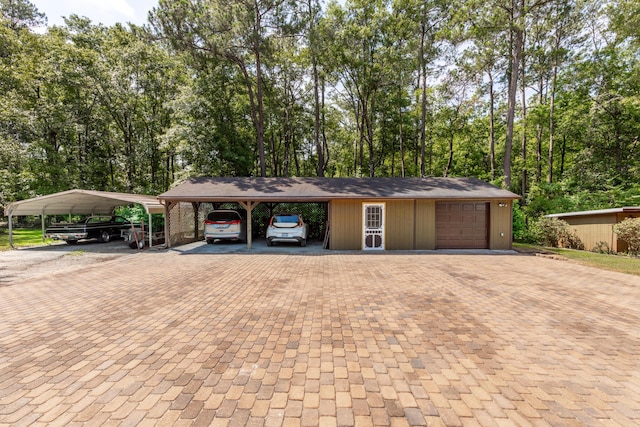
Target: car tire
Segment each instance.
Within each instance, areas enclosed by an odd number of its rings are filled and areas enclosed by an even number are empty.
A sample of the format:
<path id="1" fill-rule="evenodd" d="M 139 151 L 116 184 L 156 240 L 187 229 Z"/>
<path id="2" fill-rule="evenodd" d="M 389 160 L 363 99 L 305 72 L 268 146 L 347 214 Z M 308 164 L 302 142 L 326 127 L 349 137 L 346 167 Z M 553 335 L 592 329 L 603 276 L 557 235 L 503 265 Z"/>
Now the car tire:
<path id="1" fill-rule="evenodd" d="M 107 243 L 111 240 L 111 236 L 109 232 L 105 230 L 106 231 L 102 231 L 98 240 L 98 241 L 103 243 Z"/>
<path id="2" fill-rule="evenodd" d="M 300 241 L 300 246 L 302 247 L 306 247 L 306 239 L 304 239 Z"/>
<path id="3" fill-rule="evenodd" d="M 69 245 L 75 245 L 79 242 L 76 240 L 66 240 L 66 243 Z"/>
<path id="4" fill-rule="evenodd" d="M 213 244 L 214 242 L 214 240 L 212 239 L 206 239 L 207 244 Z"/>
<path id="5" fill-rule="evenodd" d="M 267 240 L 267 246 L 271 247 L 272 245 L 273 247 L 273 242 L 271 240 Z"/>

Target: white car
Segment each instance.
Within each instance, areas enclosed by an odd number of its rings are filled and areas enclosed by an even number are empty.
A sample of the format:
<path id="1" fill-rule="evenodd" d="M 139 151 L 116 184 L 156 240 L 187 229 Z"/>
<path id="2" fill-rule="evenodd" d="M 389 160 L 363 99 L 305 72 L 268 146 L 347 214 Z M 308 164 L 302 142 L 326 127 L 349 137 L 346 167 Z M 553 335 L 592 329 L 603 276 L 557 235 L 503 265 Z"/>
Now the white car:
<path id="1" fill-rule="evenodd" d="M 213 244 L 217 240 L 221 240 L 246 241 L 246 224 L 238 212 L 234 210 L 215 210 L 209 213 L 204 223 L 204 237 L 208 244 Z"/>
<path id="2" fill-rule="evenodd" d="M 297 214 L 277 214 L 272 217 L 268 226 L 266 236 L 268 246 L 272 246 L 276 242 L 286 242 L 299 243 L 302 247 L 306 246 L 306 242 L 308 234 L 308 225 L 303 220 L 301 216 Z"/>

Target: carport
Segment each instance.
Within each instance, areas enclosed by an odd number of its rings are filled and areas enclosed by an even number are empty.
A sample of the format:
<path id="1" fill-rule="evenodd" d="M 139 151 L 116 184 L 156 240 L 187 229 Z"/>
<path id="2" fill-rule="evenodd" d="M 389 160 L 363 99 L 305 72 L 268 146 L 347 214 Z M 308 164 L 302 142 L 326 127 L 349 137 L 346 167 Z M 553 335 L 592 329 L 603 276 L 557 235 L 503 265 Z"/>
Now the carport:
<path id="1" fill-rule="evenodd" d="M 40 216 L 44 242 L 45 220 L 45 215 L 65 215 L 78 214 L 105 215 L 112 214 L 116 207 L 137 203 L 143 206 L 148 216 L 150 227 L 152 223 L 152 214 L 164 214 L 164 207 L 155 196 L 88 190 L 75 189 L 11 203 L 5 209 L 5 214 L 8 218 L 9 234 L 9 243 L 13 248 L 12 229 L 12 217 L 17 216 Z M 149 247 L 152 247 L 152 229 L 149 234 Z"/>

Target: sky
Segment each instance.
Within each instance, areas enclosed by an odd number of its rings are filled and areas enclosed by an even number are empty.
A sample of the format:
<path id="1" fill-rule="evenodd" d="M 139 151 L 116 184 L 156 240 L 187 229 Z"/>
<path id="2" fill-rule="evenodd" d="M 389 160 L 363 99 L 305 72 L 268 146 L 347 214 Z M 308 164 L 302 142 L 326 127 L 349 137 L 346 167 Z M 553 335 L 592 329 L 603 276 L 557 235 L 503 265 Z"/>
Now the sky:
<path id="1" fill-rule="evenodd" d="M 106 26 L 110 26 L 118 22 L 125 24 L 129 22 L 136 24 L 141 25 L 147 22 L 147 15 L 150 10 L 158 5 L 158 0 L 30 0 L 36 7 L 39 11 L 44 13 L 48 17 L 48 26 L 57 25 L 64 25 L 63 17 L 67 17 L 73 14 L 89 18 L 94 23 L 101 23 Z"/>

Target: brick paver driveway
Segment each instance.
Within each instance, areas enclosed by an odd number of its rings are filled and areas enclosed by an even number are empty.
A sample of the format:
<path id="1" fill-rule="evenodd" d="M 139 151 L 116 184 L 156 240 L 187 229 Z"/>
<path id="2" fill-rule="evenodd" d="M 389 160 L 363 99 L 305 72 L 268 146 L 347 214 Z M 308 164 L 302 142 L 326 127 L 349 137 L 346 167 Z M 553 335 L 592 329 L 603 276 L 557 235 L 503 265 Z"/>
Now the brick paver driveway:
<path id="1" fill-rule="evenodd" d="M 365 254 L 287 255 L 186 255 L 173 252 L 147 253 L 76 271 L 17 283 L 0 289 L 0 425 L 58 424 L 125 425 L 319 426 L 422 425 L 475 426 L 510 425 L 640 425 L 640 278 L 582 267 L 567 262 L 520 255 Z"/>

